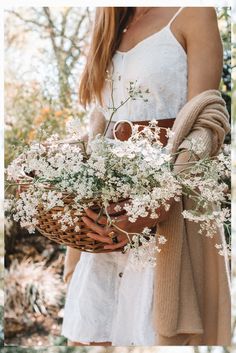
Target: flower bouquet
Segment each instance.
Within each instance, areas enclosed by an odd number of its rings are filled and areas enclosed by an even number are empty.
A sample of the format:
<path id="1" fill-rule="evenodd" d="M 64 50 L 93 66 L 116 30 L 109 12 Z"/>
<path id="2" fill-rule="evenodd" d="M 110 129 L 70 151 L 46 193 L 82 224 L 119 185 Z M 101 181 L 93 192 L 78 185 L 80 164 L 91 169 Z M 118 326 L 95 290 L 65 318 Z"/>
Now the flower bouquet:
<path id="1" fill-rule="evenodd" d="M 222 226 L 230 216 L 227 207 L 222 207 L 222 203 L 227 203 L 228 197 L 226 190 L 225 177 L 229 174 L 230 160 L 226 148 L 215 159 L 207 158 L 192 162 L 187 172 L 175 172 L 174 165 L 177 156 L 181 151 L 173 155 L 169 146 L 164 147 L 160 141 L 160 128 L 155 120 L 141 130 L 137 126 L 133 126 L 130 138 L 126 141 L 108 138 L 103 135 L 99 135 L 86 146 L 82 140 L 78 139 L 61 141 L 57 135 L 52 136 L 44 142 L 34 142 L 7 167 L 7 176 L 10 183 L 20 185 L 20 193 L 8 200 L 8 207 L 13 215 L 15 221 L 19 221 L 21 226 L 28 229 L 29 233 L 34 233 L 36 229 L 43 235 L 58 243 L 64 244 L 82 251 L 95 252 L 106 252 L 111 250 L 103 250 L 104 244 L 88 237 L 89 230 L 82 220 L 86 208 L 93 208 L 99 211 L 98 218 L 106 214 L 108 223 L 126 234 L 128 242 L 123 251 L 133 251 L 134 258 L 138 259 L 142 256 L 148 258 L 148 263 L 154 264 L 155 252 L 161 250 L 161 246 L 166 242 L 165 235 L 154 232 L 146 228 L 139 234 L 131 234 L 119 228 L 119 224 L 114 224 L 114 219 L 110 217 L 108 210 L 110 203 L 117 203 L 116 209 L 117 215 L 121 211 L 119 201 L 124 200 L 123 208 L 130 222 L 134 222 L 140 217 L 148 217 L 158 220 L 158 214 L 156 210 L 162 207 L 167 211 L 170 206 L 168 201 L 173 198 L 177 203 L 184 194 L 195 201 L 195 208 L 191 210 L 183 210 L 183 217 L 195 222 L 201 222 L 201 229 L 209 236 L 213 236 L 215 227 Z M 131 85 L 129 92 L 130 99 L 146 99 L 140 90 Z M 196 155 L 201 147 L 192 140 L 190 153 Z M 167 137 L 172 135 L 171 129 L 166 129 Z M 119 109 L 113 107 L 112 114 Z M 214 209 L 208 206 L 213 203 Z"/>

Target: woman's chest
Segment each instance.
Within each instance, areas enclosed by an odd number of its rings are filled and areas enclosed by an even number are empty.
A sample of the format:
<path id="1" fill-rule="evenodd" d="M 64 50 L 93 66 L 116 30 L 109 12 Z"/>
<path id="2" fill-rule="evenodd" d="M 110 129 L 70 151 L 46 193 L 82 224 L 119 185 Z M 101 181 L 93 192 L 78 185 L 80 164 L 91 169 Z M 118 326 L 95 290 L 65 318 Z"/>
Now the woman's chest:
<path id="1" fill-rule="evenodd" d="M 187 71 L 187 57 L 181 45 L 177 42 L 175 38 L 170 38 L 170 40 L 166 41 L 164 36 L 157 39 L 154 35 L 141 42 L 127 52 L 117 51 L 113 57 L 112 63 L 109 70 L 113 76 L 113 80 L 127 85 L 128 81 L 137 81 L 141 84 L 144 83 L 159 82 L 171 77 L 176 78 L 181 78 L 186 77 Z"/>

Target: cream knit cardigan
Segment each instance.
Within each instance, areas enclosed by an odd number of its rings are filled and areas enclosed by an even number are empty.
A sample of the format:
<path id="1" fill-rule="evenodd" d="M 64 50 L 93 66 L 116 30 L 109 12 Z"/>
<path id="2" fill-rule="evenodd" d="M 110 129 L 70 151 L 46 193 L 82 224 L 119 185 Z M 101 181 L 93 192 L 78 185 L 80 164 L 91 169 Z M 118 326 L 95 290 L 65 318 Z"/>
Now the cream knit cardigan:
<path id="1" fill-rule="evenodd" d="M 154 308 L 153 317 L 156 330 L 156 345 L 230 345 L 231 337 L 230 274 L 227 253 L 224 257 L 219 255 L 214 245 L 225 242 L 223 229 L 219 229 L 212 240 L 198 234 L 199 227 L 197 223 L 186 221 L 181 214 L 183 209 L 191 208 L 191 200 L 183 197 L 181 202 L 176 202 L 172 205 L 168 215 L 168 219 L 158 224 L 158 233 L 166 236 L 168 241 L 157 256 L 157 264 L 155 273 L 154 294 Z M 189 139 L 203 140 L 204 150 L 198 157 L 212 156 L 217 154 L 224 140 L 225 135 L 230 129 L 228 120 L 229 116 L 223 99 L 219 90 L 206 90 L 189 100 L 178 113 L 172 130 L 176 133 L 169 142 L 173 153 L 180 149 L 189 150 Z M 67 248 L 64 273 L 64 280 L 68 281 L 80 257 L 80 251 L 71 248 Z M 104 120 L 91 123 L 90 133 L 92 137 L 104 129 Z"/>

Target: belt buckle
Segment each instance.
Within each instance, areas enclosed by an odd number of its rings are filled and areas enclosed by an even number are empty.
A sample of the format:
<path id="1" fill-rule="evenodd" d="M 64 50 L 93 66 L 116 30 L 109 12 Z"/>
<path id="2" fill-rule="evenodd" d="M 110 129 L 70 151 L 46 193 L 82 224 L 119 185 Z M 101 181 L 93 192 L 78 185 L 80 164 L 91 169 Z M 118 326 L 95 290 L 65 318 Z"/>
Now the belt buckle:
<path id="1" fill-rule="evenodd" d="M 126 141 L 129 139 L 132 133 L 133 125 L 131 121 L 127 120 L 120 120 L 115 123 L 115 124 L 112 131 L 115 140 Z M 122 125 L 119 130 L 117 126 L 121 124 L 125 124 L 129 126 L 130 132 L 128 131 L 127 133 L 127 130 L 124 125 L 122 130 Z"/>

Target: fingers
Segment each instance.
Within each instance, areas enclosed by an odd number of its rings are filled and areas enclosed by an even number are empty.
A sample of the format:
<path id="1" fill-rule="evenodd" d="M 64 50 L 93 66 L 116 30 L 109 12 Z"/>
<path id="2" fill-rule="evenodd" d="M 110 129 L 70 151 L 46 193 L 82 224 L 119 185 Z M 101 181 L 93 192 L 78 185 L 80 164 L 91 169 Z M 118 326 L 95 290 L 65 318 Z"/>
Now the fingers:
<path id="1" fill-rule="evenodd" d="M 115 226 L 116 225 L 122 229 L 128 230 L 129 222 L 127 216 L 128 215 L 122 215 L 118 217 L 113 218 L 116 220 L 111 223 Z"/>
<path id="2" fill-rule="evenodd" d="M 99 214 L 98 214 L 90 209 L 88 208 L 89 209 L 85 209 L 85 212 L 88 216 L 90 218 L 94 221 L 102 225 L 106 225 L 107 223 L 107 218 L 104 216 L 100 216 L 99 218 Z"/>
<path id="3" fill-rule="evenodd" d="M 90 209 L 85 209 L 85 211 L 88 217 L 84 216 L 82 219 L 83 221 L 91 231 L 91 232 L 88 233 L 88 236 L 97 241 L 99 241 L 110 245 L 104 245 L 104 249 L 108 249 L 113 250 L 122 248 L 127 244 L 128 240 L 127 238 L 120 240 L 118 243 L 114 244 L 112 240 L 109 236 L 108 234 L 114 230 L 110 227 L 106 227 L 105 229 L 102 225 L 107 225 L 107 217 L 103 216 L 99 217 L 99 220 L 98 218 L 98 214 L 92 210 Z M 122 225 L 125 226 L 127 222 L 127 217 L 126 215 L 122 215 L 120 216 L 115 218 L 115 223 L 119 226 L 121 222 L 126 223 Z M 116 207 L 116 204 L 113 204 L 112 207 Z M 126 201 L 121 202 L 124 204 L 125 202 Z"/>
<path id="4" fill-rule="evenodd" d="M 111 230 L 110 228 L 106 229 L 99 225 L 95 223 L 94 222 L 94 221 L 87 217 L 82 217 L 83 222 L 87 225 L 89 229 L 90 229 L 96 233 L 100 234 L 102 236 L 106 236 Z"/>
<path id="5" fill-rule="evenodd" d="M 91 238 L 95 240 L 109 244 L 112 244 L 112 239 L 106 236 L 102 236 L 94 233 L 90 233 L 89 231 L 88 236 Z"/>
<path id="6" fill-rule="evenodd" d="M 102 225 L 106 225 L 108 224 L 108 220 L 106 216 L 100 216 L 95 212 L 90 209 L 85 209 L 85 212 L 89 218 L 98 224 Z M 121 216 L 114 217 L 112 218 L 113 222 L 115 219 L 115 223 L 120 224 L 120 222 L 125 221 L 127 221 L 127 216 L 125 215 L 119 215 Z M 104 228 L 103 229 L 104 231 Z"/>
<path id="7" fill-rule="evenodd" d="M 105 244 L 104 249 L 108 249 L 113 250 L 118 249 L 123 247 L 128 243 L 128 239 L 125 239 L 118 243 L 113 245 L 106 245 Z"/>

